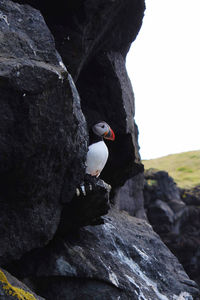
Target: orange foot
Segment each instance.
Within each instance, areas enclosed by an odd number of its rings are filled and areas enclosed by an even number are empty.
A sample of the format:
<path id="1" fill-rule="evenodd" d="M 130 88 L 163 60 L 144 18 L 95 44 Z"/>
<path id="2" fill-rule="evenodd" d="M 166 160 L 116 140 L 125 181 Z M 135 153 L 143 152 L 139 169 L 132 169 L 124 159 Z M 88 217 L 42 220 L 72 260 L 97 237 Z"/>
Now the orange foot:
<path id="1" fill-rule="evenodd" d="M 97 169 L 95 172 L 90 175 L 93 176 L 99 177 L 100 173 L 99 169 L 98 171 Z"/>

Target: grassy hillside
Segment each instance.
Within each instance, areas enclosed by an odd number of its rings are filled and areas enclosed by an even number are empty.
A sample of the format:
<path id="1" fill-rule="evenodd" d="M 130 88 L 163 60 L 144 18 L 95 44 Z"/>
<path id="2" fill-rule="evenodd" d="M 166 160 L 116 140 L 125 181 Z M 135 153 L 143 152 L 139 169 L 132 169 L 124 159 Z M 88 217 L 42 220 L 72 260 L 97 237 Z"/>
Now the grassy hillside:
<path id="1" fill-rule="evenodd" d="M 173 177 L 175 181 L 179 187 L 190 188 L 200 184 L 200 150 L 198 151 L 193 151 L 170 155 L 156 159 L 148 160 L 144 160 L 143 162 L 145 169 L 154 168 L 167 171 L 171 177 Z"/>

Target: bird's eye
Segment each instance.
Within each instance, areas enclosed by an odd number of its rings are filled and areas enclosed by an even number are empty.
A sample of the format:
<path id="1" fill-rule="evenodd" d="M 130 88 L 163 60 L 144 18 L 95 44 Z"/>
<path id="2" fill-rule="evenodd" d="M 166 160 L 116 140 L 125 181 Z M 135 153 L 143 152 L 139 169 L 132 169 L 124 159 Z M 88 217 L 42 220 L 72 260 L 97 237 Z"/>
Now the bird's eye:
<path id="1" fill-rule="evenodd" d="M 105 128 L 105 125 L 102 125 L 101 128 Z"/>

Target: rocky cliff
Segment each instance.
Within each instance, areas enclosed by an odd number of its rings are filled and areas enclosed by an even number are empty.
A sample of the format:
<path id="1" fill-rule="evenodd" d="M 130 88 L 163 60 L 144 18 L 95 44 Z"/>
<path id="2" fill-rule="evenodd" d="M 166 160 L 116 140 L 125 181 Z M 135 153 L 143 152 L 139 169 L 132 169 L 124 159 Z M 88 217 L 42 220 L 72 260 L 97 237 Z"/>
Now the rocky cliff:
<path id="1" fill-rule="evenodd" d="M 145 218 L 141 194 L 143 167 L 139 158 L 137 139 L 138 132 L 134 120 L 134 97 L 131 85 L 125 69 L 125 60 L 128 49 L 136 37 L 141 25 L 145 6 L 142 0 L 93 1 L 89 0 L 59 1 L 20 0 L 18 1 L 0 0 L 0 90 L 1 94 L 0 107 L 0 151 L 0 265 L 12 274 L 0 269 L 0 299 L 100 299 L 197 299 L 199 291 L 194 282 L 190 280 L 177 260 L 164 245 L 145 220 L 132 217 L 113 207 L 113 203 L 117 201 L 117 207 L 123 209 L 123 203 L 127 203 L 128 210 L 135 216 Z M 76 196 L 76 188 L 87 183 L 85 176 L 85 161 L 88 144 L 88 131 L 91 125 L 99 120 L 106 120 L 116 133 L 116 141 L 108 145 L 110 154 L 108 162 L 99 179 L 90 179 L 93 189 L 87 191 L 87 195 Z M 131 197 L 125 200 L 127 194 Z"/>
<path id="2" fill-rule="evenodd" d="M 169 248 L 178 258 L 191 278 L 197 282 L 200 286 L 200 274 L 199 276 L 200 268 L 199 258 L 200 252 L 200 201 L 200 187 L 198 186 L 189 190 L 182 189 L 178 188 L 173 179 L 169 176 L 167 172 L 150 169 L 145 172 L 144 198 L 145 202 L 145 208 L 148 218 L 154 229 L 160 236 L 164 242 Z"/>

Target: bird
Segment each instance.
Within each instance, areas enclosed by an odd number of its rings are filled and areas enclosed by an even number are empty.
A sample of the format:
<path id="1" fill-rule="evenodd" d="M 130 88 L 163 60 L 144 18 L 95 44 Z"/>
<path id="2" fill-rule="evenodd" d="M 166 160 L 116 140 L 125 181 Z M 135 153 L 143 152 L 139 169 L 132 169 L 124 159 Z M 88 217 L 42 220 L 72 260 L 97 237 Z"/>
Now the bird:
<path id="1" fill-rule="evenodd" d="M 92 127 L 90 131 L 90 140 L 87 154 L 86 159 L 86 174 L 88 174 L 92 176 L 99 177 L 99 176 L 105 165 L 107 161 L 108 157 L 109 154 L 108 149 L 103 139 L 105 139 L 113 141 L 115 140 L 115 135 L 113 131 L 109 125 L 104 121 L 101 121 L 92 126 Z"/>

